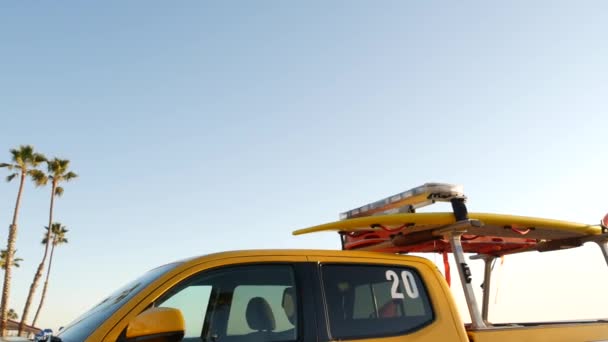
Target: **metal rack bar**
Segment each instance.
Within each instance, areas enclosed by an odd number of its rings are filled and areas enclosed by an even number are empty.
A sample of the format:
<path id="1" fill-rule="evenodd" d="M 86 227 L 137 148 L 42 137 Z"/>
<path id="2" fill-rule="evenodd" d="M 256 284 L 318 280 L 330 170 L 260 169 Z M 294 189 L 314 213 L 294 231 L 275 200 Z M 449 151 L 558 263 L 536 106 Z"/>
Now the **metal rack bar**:
<path id="1" fill-rule="evenodd" d="M 495 259 L 495 256 L 483 256 L 484 264 L 484 274 L 483 289 L 482 312 L 482 318 L 484 322 L 488 322 L 489 310 L 489 303 L 491 287 L 492 264 Z"/>
<path id="2" fill-rule="evenodd" d="M 449 239 L 458 270 L 468 308 L 471 318 L 473 329 L 479 329 L 486 328 L 485 323 L 480 313 L 478 305 L 475 296 L 472 284 L 472 278 L 470 270 L 466 262 L 461 242 L 462 231 L 453 231 L 447 233 L 446 236 Z"/>
<path id="3" fill-rule="evenodd" d="M 595 242 L 597 243 L 601 250 L 603 254 L 605 260 L 608 266 L 608 241 L 605 239 L 601 239 L 603 240 L 596 240 Z"/>

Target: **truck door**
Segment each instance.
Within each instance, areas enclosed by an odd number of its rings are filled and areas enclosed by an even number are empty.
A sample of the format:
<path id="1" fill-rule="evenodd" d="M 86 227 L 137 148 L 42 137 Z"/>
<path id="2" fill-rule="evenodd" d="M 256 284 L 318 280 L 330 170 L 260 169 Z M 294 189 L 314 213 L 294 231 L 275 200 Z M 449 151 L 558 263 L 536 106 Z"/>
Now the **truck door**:
<path id="1" fill-rule="evenodd" d="M 234 265 L 204 271 L 189 277 L 167 291 L 154 301 L 153 306 L 176 308 L 181 311 L 187 325 L 183 342 L 267 342 L 278 341 L 309 342 L 316 341 L 316 337 L 312 335 L 315 318 L 313 305 L 302 300 L 303 296 L 309 296 L 307 288 L 302 279 L 309 279 L 310 265 L 305 263 L 264 263 L 260 264 Z"/>
<path id="2" fill-rule="evenodd" d="M 467 341 L 463 323 L 455 315 L 453 302 L 450 306 L 451 296 L 446 302 L 446 294 L 438 284 L 438 280 L 432 272 L 421 271 L 415 263 L 405 264 L 381 264 L 365 262 L 359 259 L 352 262 L 327 261 L 319 263 L 319 274 L 330 340 L 348 341 L 352 340 L 363 341 L 418 341 L 422 342 L 447 341 Z M 424 263 L 420 263 L 421 268 L 427 267 Z"/>

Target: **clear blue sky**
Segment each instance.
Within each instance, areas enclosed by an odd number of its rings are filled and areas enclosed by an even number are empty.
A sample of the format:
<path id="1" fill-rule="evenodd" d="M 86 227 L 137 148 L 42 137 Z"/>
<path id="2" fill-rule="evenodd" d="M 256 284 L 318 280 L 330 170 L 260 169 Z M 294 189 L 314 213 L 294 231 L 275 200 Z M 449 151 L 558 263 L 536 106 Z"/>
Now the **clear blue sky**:
<path id="1" fill-rule="evenodd" d="M 338 1 L 287 2 L 283 1 L 192 1 L 16 2 L 0 2 L 0 161 L 9 161 L 9 148 L 31 143 L 47 155 L 69 158 L 80 179 L 65 186 L 65 195 L 57 202 L 56 219 L 68 227 L 70 244 L 57 250 L 47 306 L 40 321 L 42 326 L 61 326 L 120 285 L 152 267 L 176 259 L 228 249 L 284 247 L 291 248 L 338 248 L 338 238 L 332 234 L 292 238 L 291 230 L 337 219 L 338 212 L 429 181 L 462 183 L 470 199 L 470 210 L 540 216 L 596 223 L 607 209 L 606 136 L 608 129 L 608 3 L 601 1 L 490 2 Z M 25 188 L 17 248 L 24 265 L 15 271 L 11 305 L 20 312 L 42 249 L 39 243 L 47 217 L 49 190 Z M 0 223 L 8 227 L 17 190 L 16 182 L 0 185 Z M 0 242 L 6 240 L 6 230 L 0 230 Z"/>

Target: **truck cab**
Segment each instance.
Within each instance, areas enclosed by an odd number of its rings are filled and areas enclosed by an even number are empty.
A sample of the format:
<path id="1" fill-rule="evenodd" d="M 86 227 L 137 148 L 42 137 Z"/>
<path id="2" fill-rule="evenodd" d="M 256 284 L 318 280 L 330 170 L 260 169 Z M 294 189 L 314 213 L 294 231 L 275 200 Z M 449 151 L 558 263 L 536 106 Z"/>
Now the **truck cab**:
<path id="1" fill-rule="evenodd" d="M 300 250 L 256 250 L 220 253 L 165 265 L 151 271 L 117 291 L 63 330 L 58 336 L 63 341 L 147 341 L 153 337 L 160 341 L 300 341 L 365 340 L 401 341 L 406 335 L 409 341 L 467 341 L 466 332 L 444 278 L 433 263 L 424 258 L 367 252 Z M 182 315 L 168 316 L 167 309 L 176 309 Z M 168 317 L 178 323 L 163 322 Z"/>

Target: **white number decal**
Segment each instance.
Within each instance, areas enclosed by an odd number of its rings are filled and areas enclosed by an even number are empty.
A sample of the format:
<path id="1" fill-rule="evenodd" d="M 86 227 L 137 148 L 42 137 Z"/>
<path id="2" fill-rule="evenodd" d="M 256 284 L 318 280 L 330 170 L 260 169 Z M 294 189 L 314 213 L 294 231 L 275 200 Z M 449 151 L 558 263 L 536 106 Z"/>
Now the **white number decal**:
<path id="1" fill-rule="evenodd" d="M 408 271 L 401 271 L 401 279 L 404 285 L 405 291 L 410 298 L 414 299 L 419 297 L 419 292 L 416 284 L 414 275 Z M 404 294 L 398 291 L 400 279 L 396 272 L 391 270 L 387 270 L 385 274 L 386 275 L 386 279 L 392 281 L 391 294 L 392 299 L 403 299 L 405 298 Z"/>
<path id="2" fill-rule="evenodd" d="M 419 293 L 415 280 L 414 276 L 411 272 L 407 271 L 402 271 L 401 275 L 402 279 L 403 282 L 405 286 L 405 290 L 407 294 L 410 298 L 414 299 L 419 297 Z"/>
<path id="3" fill-rule="evenodd" d="M 399 292 L 398 293 L 399 282 L 399 278 L 396 272 L 392 271 L 393 270 L 389 270 L 387 271 L 386 272 L 386 279 L 388 280 L 392 280 L 391 295 L 392 298 L 397 299 L 404 299 L 404 294 Z"/>

